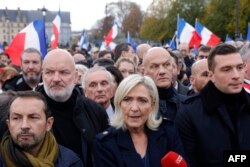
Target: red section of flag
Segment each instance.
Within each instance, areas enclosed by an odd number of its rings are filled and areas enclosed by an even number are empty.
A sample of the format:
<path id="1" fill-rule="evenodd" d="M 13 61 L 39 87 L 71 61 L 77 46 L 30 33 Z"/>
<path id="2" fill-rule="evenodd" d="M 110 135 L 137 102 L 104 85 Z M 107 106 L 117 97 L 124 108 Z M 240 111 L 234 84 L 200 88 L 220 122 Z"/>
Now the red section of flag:
<path id="1" fill-rule="evenodd" d="M 212 47 L 213 47 L 219 43 L 221 42 L 220 38 L 214 34 L 212 34 L 211 37 L 207 43 L 207 45 L 211 46 Z"/>
<path id="2" fill-rule="evenodd" d="M 20 66 L 21 62 L 21 53 L 23 52 L 25 44 L 25 37 L 26 33 L 18 33 L 13 40 L 10 45 L 5 51 L 5 53 L 9 54 L 12 64 L 19 66 Z"/>
<path id="3" fill-rule="evenodd" d="M 52 28 L 54 33 L 53 35 L 53 39 L 51 41 L 51 48 L 58 48 L 59 34 L 59 32 L 57 26 L 54 24 L 52 24 Z"/>
<path id="4" fill-rule="evenodd" d="M 109 46 L 110 42 L 114 41 L 113 40 L 112 33 L 113 35 L 113 29 L 112 27 L 105 39 L 105 42 L 106 46 Z"/>
<path id="5" fill-rule="evenodd" d="M 198 49 L 199 47 L 201 42 L 201 38 L 199 34 L 195 31 L 193 32 L 192 33 L 192 37 L 189 43 L 190 48 L 191 47 L 194 47 Z"/>

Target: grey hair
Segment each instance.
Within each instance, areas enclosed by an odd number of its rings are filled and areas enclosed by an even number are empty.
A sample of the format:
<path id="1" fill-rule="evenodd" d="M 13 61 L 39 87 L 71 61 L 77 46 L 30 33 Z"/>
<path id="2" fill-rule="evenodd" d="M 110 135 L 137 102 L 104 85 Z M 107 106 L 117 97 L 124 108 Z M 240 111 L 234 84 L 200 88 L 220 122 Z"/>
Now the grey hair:
<path id="1" fill-rule="evenodd" d="M 87 82 L 87 78 L 89 74 L 97 71 L 103 71 L 107 73 L 108 75 L 108 80 L 111 85 L 115 84 L 113 83 L 113 79 L 111 73 L 104 67 L 100 66 L 96 66 L 94 67 L 93 67 L 88 70 L 84 73 L 83 79 L 81 83 L 82 83 L 82 88 L 85 89 Z"/>
<path id="2" fill-rule="evenodd" d="M 152 99 L 153 103 L 153 109 L 150 113 L 148 118 L 146 122 L 146 126 L 150 129 L 153 130 L 157 130 L 162 121 L 162 117 L 158 116 L 159 104 L 159 100 L 158 91 L 156 86 L 154 82 L 151 78 L 147 76 L 143 76 L 140 74 L 132 74 L 125 78 L 119 85 L 116 91 L 114 99 L 115 111 L 114 115 L 110 118 L 110 125 L 118 129 L 122 128 L 124 130 L 128 129 L 124 121 L 124 116 L 120 106 L 122 101 L 127 94 L 136 86 L 140 84 L 144 85 L 147 89 Z"/>
<path id="3" fill-rule="evenodd" d="M 42 61 L 42 57 L 41 53 L 38 49 L 34 48 L 26 48 L 21 54 L 21 61 L 22 59 L 24 54 L 27 53 L 35 53 L 39 55 L 40 57 L 41 62 Z"/>
<path id="4" fill-rule="evenodd" d="M 79 64 L 75 64 L 76 70 L 77 70 L 84 74 L 89 70 L 88 67 L 84 66 L 86 65 Z M 83 75 L 80 80 L 82 84 L 83 80 Z"/>
<path id="5" fill-rule="evenodd" d="M 246 42 L 240 50 L 240 54 L 243 61 L 244 62 L 245 62 L 249 59 L 250 55 L 250 42 Z"/>

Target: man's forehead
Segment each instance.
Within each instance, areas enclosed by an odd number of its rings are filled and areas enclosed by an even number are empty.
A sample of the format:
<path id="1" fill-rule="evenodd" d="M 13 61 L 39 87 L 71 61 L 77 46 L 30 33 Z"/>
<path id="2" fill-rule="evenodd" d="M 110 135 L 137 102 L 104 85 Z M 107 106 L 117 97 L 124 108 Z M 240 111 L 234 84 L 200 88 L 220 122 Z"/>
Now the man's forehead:
<path id="1" fill-rule="evenodd" d="M 241 64 L 243 64 L 243 61 L 239 53 L 234 53 L 230 54 L 225 56 L 226 55 L 218 55 L 214 57 L 214 60 L 215 68 L 216 66 L 220 68 L 222 67 L 229 66 L 233 66 Z"/>
<path id="2" fill-rule="evenodd" d="M 87 80 L 92 81 L 99 81 L 108 80 L 109 74 L 108 72 L 104 71 L 96 71 L 89 73 L 87 76 Z"/>
<path id="3" fill-rule="evenodd" d="M 69 66 L 61 65 L 55 65 L 51 63 L 52 64 L 48 64 L 44 65 L 42 69 L 44 70 L 48 70 L 63 71 L 73 71 L 73 67 Z"/>
<path id="4" fill-rule="evenodd" d="M 22 104 L 24 103 L 27 104 L 24 102 L 29 102 L 29 104 L 33 104 L 34 105 L 30 105 L 27 107 L 36 106 L 36 110 L 34 110 L 34 112 L 37 111 L 39 111 L 38 107 L 41 106 L 42 109 L 44 105 L 44 104 L 42 100 L 34 98 L 29 97 L 25 98 L 24 98 L 19 97 L 15 99 L 10 106 L 10 111 L 14 111 L 16 112 L 20 110 L 18 109 L 22 109 L 22 111 L 28 111 L 26 107 L 26 109 L 24 109 Z"/>
<path id="5" fill-rule="evenodd" d="M 71 68 L 75 66 L 74 61 L 72 61 L 64 57 L 65 58 L 61 57 L 63 58 L 52 59 L 48 59 L 44 60 L 43 64 L 43 68 L 54 68 L 69 69 L 73 69 Z"/>
<path id="6" fill-rule="evenodd" d="M 149 57 L 148 58 L 149 64 L 159 63 L 163 62 L 161 63 L 169 61 L 171 62 L 172 60 L 171 56 L 167 54 L 155 54 L 157 55 L 152 55 Z"/>
<path id="7" fill-rule="evenodd" d="M 22 56 L 22 60 L 36 59 L 41 59 L 40 55 L 37 53 L 24 53 Z"/>

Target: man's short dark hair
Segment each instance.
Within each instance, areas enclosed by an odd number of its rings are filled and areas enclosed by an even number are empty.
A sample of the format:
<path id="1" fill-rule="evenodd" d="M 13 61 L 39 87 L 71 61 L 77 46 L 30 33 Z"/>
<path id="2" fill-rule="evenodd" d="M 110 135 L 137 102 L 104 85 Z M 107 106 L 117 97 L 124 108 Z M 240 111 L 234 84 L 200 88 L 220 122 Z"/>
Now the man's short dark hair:
<path id="1" fill-rule="evenodd" d="M 178 58 L 176 54 L 174 52 L 167 50 L 174 59 L 175 62 L 178 67 Z"/>
<path id="2" fill-rule="evenodd" d="M 239 53 L 239 52 L 236 47 L 233 46 L 229 44 L 223 43 L 216 46 L 216 47 L 212 49 L 209 55 L 207 61 L 208 59 L 208 68 L 210 71 L 214 71 L 215 67 L 215 61 L 214 63 L 215 56 L 219 55 L 221 56 L 225 56 L 229 54 L 238 53 Z"/>
<path id="3" fill-rule="evenodd" d="M 98 58 L 102 58 L 107 54 L 111 54 L 111 58 L 113 59 L 114 55 L 111 51 L 105 50 L 101 51 L 100 51 L 98 55 Z"/>
<path id="4" fill-rule="evenodd" d="M 210 52 L 212 48 L 209 46 L 204 46 L 206 45 L 202 46 L 198 49 L 198 53 L 201 52 Z"/>
<path id="5" fill-rule="evenodd" d="M 111 65 L 109 66 L 104 67 L 108 70 L 106 71 L 108 71 L 113 75 L 118 86 L 123 79 L 122 73 L 120 71 L 117 67 Z"/>
<path id="6" fill-rule="evenodd" d="M 95 60 L 94 59 L 93 66 L 97 64 L 99 66 L 104 66 L 105 67 L 110 65 L 114 65 L 114 61 L 108 58 L 99 58 Z"/>
<path id="7" fill-rule="evenodd" d="M 42 101 L 44 105 L 43 106 L 43 110 L 46 116 L 46 118 L 49 118 L 51 116 L 51 112 L 48 107 L 47 102 L 45 98 L 41 93 L 33 91 L 19 91 L 17 92 L 16 92 L 15 96 L 9 101 L 7 110 L 8 112 L 8 116 L 9 118 L 11 104 L 18 98 L 33 98 L 39 100 L 41 100 Z"/>
<path id="8" fill-rule="evenodd" d="M 114 53 L 114 60 L 115 62 L 120 58 L 122 51 L 128 51 L 129 50 L 129 46 L 131 46 L 131 44 L 127 43 L 122 43 L 118 44 L 115 48 Z"/>

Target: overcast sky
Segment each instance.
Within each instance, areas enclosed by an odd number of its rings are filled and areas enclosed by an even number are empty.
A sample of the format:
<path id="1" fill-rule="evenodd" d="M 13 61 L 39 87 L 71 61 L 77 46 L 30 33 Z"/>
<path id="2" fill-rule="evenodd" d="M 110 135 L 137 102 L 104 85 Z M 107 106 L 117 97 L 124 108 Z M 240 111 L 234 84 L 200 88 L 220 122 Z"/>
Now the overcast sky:
<path id="1" fill-rule="evenodd" d="M 98 20 L 104 17 L 105 15 L 105 5 L 110 2 L 117 2 L 120 0 L 0 0 L 0 8 L 4 10 L 6 6 L 9 9 L 17 9 L 18 6 L 22 10 L 37 10 L 38 8 L 42 8 L 44 5 L 48 10 L 57 11 L 58 11 L 60 5 L 61 12 L 62 11 L 70 11 L 72 24 L 71 26 L 73 31 L 85 29 L 90 29 L 96 22 Z M 141 9 L 145 11 L 150 4 L 153 0 L 130 0 L 134 2 L 135 2 L 141 6 Z"/>

